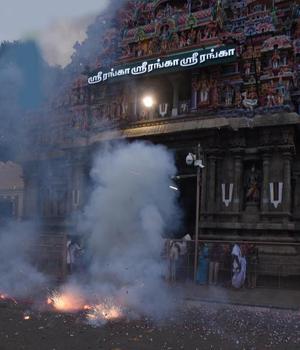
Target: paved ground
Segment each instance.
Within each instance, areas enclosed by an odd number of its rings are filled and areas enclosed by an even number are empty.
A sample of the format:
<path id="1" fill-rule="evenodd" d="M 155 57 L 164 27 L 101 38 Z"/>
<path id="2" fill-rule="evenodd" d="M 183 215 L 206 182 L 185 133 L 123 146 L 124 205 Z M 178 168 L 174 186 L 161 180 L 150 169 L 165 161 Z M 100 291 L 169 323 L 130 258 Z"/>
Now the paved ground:
<path id="1" fill-rule="evenodd" d="M 148 319 L 133 321 L 121 320 L 109 323 L 101 327 L 95 328 L 85 323 L 83 314 L 70 315 L 29 310 L 24 306 L 6 302 L 0 303 L 0 350 L 104 350 L 173 350 L 186 349 L 190 350 L 211 349 L 243 349 L 247 350 L 278 349 L 296 350 L 300 348 L 300 311 L 218 304 L 190 300 L 180 306 L 180 310 L 162 322 L 154 322 Z M 24 315 L 30 315 L 30 320 L 24 320 Z"/>
<path id="2" fill-rule="evenodd" d="M 200 286 L 193 283 L 186 283 L 184 284 L 179 284 L 175 286 L 184 296 L 188 300 L 224 303 L 267 307 L 292 309 L 296 310 L 300 310 L 300 290 L 296 289 L 292 290 L 275 288 L 272 289 L 262 288 L 249 289 L 245 288 L 237 290 L 231 288 L 208 286 Z"/>

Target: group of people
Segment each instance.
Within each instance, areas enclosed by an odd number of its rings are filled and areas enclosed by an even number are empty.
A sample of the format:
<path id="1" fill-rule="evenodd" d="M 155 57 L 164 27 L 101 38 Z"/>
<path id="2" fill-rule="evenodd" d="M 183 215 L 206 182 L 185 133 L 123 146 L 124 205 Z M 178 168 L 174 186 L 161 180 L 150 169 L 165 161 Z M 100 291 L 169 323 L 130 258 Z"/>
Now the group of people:
<path id="1" fill-rule="evenodd" d="M 200 245 L 198 261 L 197 278 L 197 283 L 202 284 L 207 284 L 215 285 L 221 282 L 226 285 L 231 284 L 233 288 L 239 289 L 245 285 L 250 288 L 256 288 L 259 259 L 257 247 L 253 244 L 244 244 L 240 245 L 236 243 L 235 245 L 214 243 L 211 245 L 205 243 Z"/>

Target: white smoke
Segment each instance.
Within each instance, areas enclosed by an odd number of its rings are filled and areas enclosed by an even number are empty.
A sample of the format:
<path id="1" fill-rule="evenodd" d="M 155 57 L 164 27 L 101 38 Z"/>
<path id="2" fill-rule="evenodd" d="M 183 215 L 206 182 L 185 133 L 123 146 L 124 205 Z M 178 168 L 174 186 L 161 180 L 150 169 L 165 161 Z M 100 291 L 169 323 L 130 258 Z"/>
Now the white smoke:
<path id="1" fill-rule="evenodd" d="M 0 234 L 0 292 L 17 298 L 32 297 L 34 293 L 39 293 L 46 284 L 46 279 L 44 275 L 38 271 L 34 264 L 34 255 L 33 253 L 37 251 L 38 237 L 37 228 L 31 223 L 22 223 L 12 222 L 2 227 Z"/>
<path id="2" fill-rule="evenodd" d="M 74 47 L 75 43 L 82 43 L 86 39 L 87 35 L 86 31 L 88 27 L 95 19 L 95 15 L 89 15 L 75 19 L 68 19 L 58 20 L 53 23 L 46 29 L 39 32 L 36 38 L 44 58 L 49 65 L 65 67 L 71 62 L 72 55 L 75 51 Z"/>
<path id="3" fill-rule="evenodd" d="M 72 53 L 74 52 L 73 46 L 77 42 L 81 43 L 86 37 L 86 31 L 89 25 L 93 22 L 94 18 L 107 8 L 114 0 L 87 0 L 83 2 L 67 0 L 53 0 L 50 2 L 46 2 L 38 0 L 28 0 L 24 1 L 14 0 L 1 0 L 0 25 L 0 42 L 7 40 L 36 40 L 42 49 L 43 55 L 47 62 L 52 65 L 59 65 L 63 67 L 70 62 Z"/>
<path id="4" fill-rule="evenodd" d="M 155 317 L 159 317 L 166 314 L 171 307 L 170 291 L 166 286 L 164 279 L 166 264 L 162 260 L 161 255 L 164 243 L 163 235 L 169 232 L 174 232 L 179 229 L 181 218 L 180 210 L 177 205 L 177 193 L 170 189 L 171 178 L 176 172 L 173 156 L 165 147 L 138 142 L 130 144 L 123 143 L 116 146 L 109 147 L 99 153 L 95 161 L 91 174 L 95 184 L 90 201 L 84 212 L 84 219 L 81 226 L 85 231 L 88 237 L 88 249 L 92 256 L 92 262 L 89 269 L 90 284 L 88 289 L 96 294 L 106 298 L 111 297 L 117 300 L 121 300 L 128 308 L 140 314 L 145 314 Z"/>

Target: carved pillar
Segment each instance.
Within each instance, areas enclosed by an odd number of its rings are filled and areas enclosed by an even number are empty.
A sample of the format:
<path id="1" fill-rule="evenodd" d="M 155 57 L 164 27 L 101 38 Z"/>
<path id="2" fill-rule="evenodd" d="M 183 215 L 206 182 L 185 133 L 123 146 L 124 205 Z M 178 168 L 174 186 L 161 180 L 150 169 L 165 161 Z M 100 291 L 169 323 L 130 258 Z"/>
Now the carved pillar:
<path id="1" fill-rule="evenodd" d="M 84 164 L 80 162 L 74 164 L 73 172 L 73 182 L 71 200 L 71 211 L 72 211 L 76 210 L 82 206 L 83 202 L 83 197 L 85 188 L 84 187 L 84 182 L 85 184 L 84 177 Z"/>
<path id="2" fill-rule="evenodd" d="M 291 213 L 291 153 L 289 152 L 285 152 L 287 153 L 283 153 L 284 164 L 282 165 L 284 166 L 283 171 L 283 211 L 287 213 Z"/>
<path id="3" fill-rule="evenodd" d="M 233 209 L 235 212 L 239 212 L 241 207 L 241 190 L 242 170 L 242 159 L 241 155 L 235 155 L 234 158 L 234 178 L 233 197 Z"/>
<path id="4" fill-rule="evenodd" d="M 200 211 L 200 215 L 204 214 L 206 212 L 207 208 L 207 201 L 206 197 L 207 187 L 207 167 L 206 167 L 202 169 L 201 174 L 201 196 Z M 206 164 L 206 158 L 204 155 L 203 163 Z"/>
<path id="5" fill-rule="evenodd" d="M 269 210 L 269 184 L 270 160 L 270 154 L 266 154 L 263 154 L 263 181 L 262 185 L 261 202 L 262 213 L 267 213 Z"/>
<path id="6" fill-rule="evenodd" d="M 215 204 L 216 182 L 216 157 L 212 155 L 211 154 L 208 158 L 209 164 L 209 173 L 208 196 L 208 209 L 209 213 L 213 213 L 215 208 Z"/>
<path id="7" fill-rule="evenodd" d="M 192 90 L 191 110 L 194 111 L 196 111 L 198 106 L 198 89 L 197 91 L 194 87 Z"/>
<path id="8" fill-rule="evenodd" d="M 132 114 L 130 119 L 134 121 L 138 119 L 138 104 L 139 100 L 135 82 L 130 82 L 129 86 L 128 84 L 129 91 L 130 91 L 132 95 L 131 106 L 131 112 Z"/>
<path id="9" fill-rule="evenodd" d="M 39 194 L 38 172 L 37 165 L 29 164 L 23 164 L 23 169 L 24 191 L 24 218 L 30 218 L 37 217 L 39 214 L 38 198 Z"/>
<path id="10" fill-rule="evenodd" d="M 171 80 L 172 85 L 173 89 L 173 93 L 172 108 L 172 116 L 176 116 L 178 115 L 179 99 L 179 91 L 180 81 L 180 77 L 176 76 L 178 77 L 172 77 Z"/>

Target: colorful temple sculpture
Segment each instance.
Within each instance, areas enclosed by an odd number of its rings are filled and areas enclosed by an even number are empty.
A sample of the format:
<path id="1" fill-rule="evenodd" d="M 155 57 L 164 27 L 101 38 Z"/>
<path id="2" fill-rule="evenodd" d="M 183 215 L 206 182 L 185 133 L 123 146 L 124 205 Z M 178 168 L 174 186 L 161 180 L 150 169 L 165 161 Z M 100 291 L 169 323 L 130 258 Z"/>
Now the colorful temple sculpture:
<path id="1" fill-rule="evenodd" d="M 291 243 L 299 239 L 300 217 L 300 34 L 300 5 L 298 1 L 282 0 L 171 0 L 135 1 L 131 0 L 121 7 L 94 44 L 99 46 L 99 55 L 92 59 L 86 58 L 71 89 L 54 101 L 50 110 L 53 122 L 44 129 L 31 128 L 38 151 L 24 162 L 24 168 L 36 170 L 25 172 L 25 209 L 29 215 L 42 210 L 45 221 L 57 228 L 60 220 L 66 225 L 66 218 L 84 205 L 92 155 L 99 144 L 111 139 L 126 138 L 130 140 L 141 139 L 163 144 L 175 151 L 179 174 L 189 174 L 194 171 L 185 165 L 185 155 L 201 143 L 206 166 L 202 173 L 200 217 L 200 237 L 204 239 L 235 239 L 257 241 L 275 241 L 285 243 L 268 253 L 292 262 L 299 258 L 299 252 Z M 193 232 L 195 205 L 195 179 L 181 180 L 181 195 L 186 214 L 186 230 Z M 47 188 L 39 188 L 40 178 L 47 176 Z M 148 105 L 142 102 L 150 96 L 153 102 Z M 42 171 L 45 162 L 49 172 Z"/>

